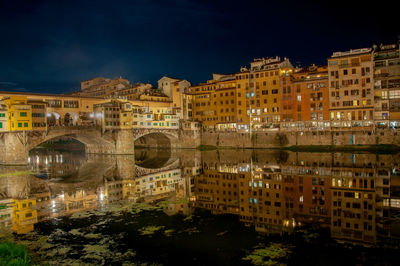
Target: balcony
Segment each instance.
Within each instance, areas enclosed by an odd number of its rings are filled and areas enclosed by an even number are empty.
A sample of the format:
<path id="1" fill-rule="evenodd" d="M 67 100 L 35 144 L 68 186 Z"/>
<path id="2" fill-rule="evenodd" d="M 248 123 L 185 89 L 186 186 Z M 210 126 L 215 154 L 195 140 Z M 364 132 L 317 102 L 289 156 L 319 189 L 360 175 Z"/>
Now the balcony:
<path id="1" fill-rule="evenodd" d="M 389 75 L 389 73 L 382 73 L 380 74 L 375 74 L 374 77 L 375 78 L 388 77 Z"/>

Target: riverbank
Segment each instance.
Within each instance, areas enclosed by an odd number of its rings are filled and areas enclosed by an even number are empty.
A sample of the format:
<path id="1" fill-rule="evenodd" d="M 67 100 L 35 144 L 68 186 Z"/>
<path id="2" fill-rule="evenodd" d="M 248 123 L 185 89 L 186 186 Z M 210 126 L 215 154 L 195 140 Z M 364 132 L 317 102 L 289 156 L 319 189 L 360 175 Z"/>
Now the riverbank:
<path id="1" fill-rule="evenodd" d="M 214 146 L 219 148 L 223 147 L 236 148 L 277 148 L 292 149 L 305 150 L 321 150 L 325 151 L 362 150 L 374 151 L 381 150 L 400 150 L 400 135 L 397 131 L 391 130 L 378 130 L 374 131 L 304 131 L 282 132 L 259 132 L 251 133 L 228 132 L 208 131 L 202 132 L 200 146 L 209 148 Z"/>
<path id="2" fill-rule="evenodd" d="M 366 152 L 384 154 L 394 154 L 400 152 L 400 147 L 398 146 L 382 144 L 376 145 L 346 145 L 342 146 L 324 145 L 303 145 L 286 147 L 274 148 L 253 148 L 231 147 L 223 146 L 223 147 L 208 145 L 199 145 L 196 149 L 200 151 L 225 150 L 234 149 L 252 149 L 257 150 L 262 149 L 281 150 L 285 150 L 295 152 Z"/>

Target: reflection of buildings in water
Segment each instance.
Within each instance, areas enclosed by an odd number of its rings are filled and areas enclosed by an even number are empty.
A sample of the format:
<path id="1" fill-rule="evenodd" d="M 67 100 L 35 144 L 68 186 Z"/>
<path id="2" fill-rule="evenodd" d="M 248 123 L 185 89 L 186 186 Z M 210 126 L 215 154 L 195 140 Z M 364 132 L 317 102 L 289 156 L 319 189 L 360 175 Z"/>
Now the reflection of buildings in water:
<path id="1" fill-rule="evenodd" d="M 375 216 L 376 212 L 375 169 L 371 168 L 351 168 L 332 168 L 332 208 L 331 227 L 332 237 L 347 240 L 376 243 L 376 231 Z"/>
<path id="2" fill-rule="evenodd" d="M 132 201 L 153 201 L 173 198 L 165 209 L 168 214 L 175 213 L 190 213 L 188 205 L 185 201 L 178 201 L 182 198 L 188 198 L 193 187 L 192 180 L 187 174 L 181 173 L 178 160 L 163 171 L 157 173 L 155 168 L 150 172 L 151 174 L 133 179 L 125 179 L 128 175 L 117 172 L 115 178 L 125 178 L 117 181 L 109 181 L 104 178 L 104 185 L 99 184 L 94 188 L 90 188 L 90 184 L 83 182 L 74 183 L 50 182 L 31 176 L 27 175 L 26 179 L 27 183 L 22 186 L 28 189 L 26 195 L 20 196 L 27 202 L 14 206 L 12 199 L 0 202 L 0 222 L 8 231 L 12 229 L 19 233 L 27 232 L 33 229 L 33 223 L 71 214 L 96 207 L 99 203 L 106 204 L 125 199 Z M 38 151 L 30 154 L 30 164 L 33 169 L 55 174 L 64 174 L 70 170 L 78 169 L 85 157 L 80 154 L 76 156 L 72 153 L 62 153 L 55 151 L 48 151 L 47 155 Z M 121 160 L 117 160 L 117 169 L 122 167 L 124 171 L 128 169 L 125 165 L 130 165 L 132 159 L 130 158 L 121 164 Z M 3 182 L 5 191 L 2 196 L 7 198 L 7 182 Z M 31 204 L 35 208 L 34 212 L 28 213 Z M 176 163 L 178 168 L 171 169 Z M 9 176 L 6 180 L 14 180 Z M 9 207 L 4 207 L 8 201 Z"/>
<path id="3" fill-rule="evenodd" d="M 399 232 L 395 232 L 395 227 L 400 225 L 400 193 L 392 193 L 400 184 L 399 176 L 392 175 L 397 167 L 396 157 L 389 155 L 357 154 L 324 154 L 290 153 L 285 163 L 278 163 L 270 160 L 262 162 L 262 157 L 258 157 L 258 162 L 253 163 L 251 157 L 235 164 L 217 163 L 211 160 L 203 162 L 203 172 L 195 181 L 195 206 L 211 210 L 214 213 L 225 213 L 238 214 L 243 222 L 248 225 L 254 225 L 257 231 L 269 233 L 274 232 L 291 231 L 295 226 L 307 223 L 318 224 L 323 227 L 330 226 L 333 237 L 341 241 L 359 242 L 365 244 L 372 244 L 384 241 L 384 237 L 400 236 Z"/>
<path id="4" fill-rule="evenodd" d="M 0 228 L 6 232 L 12 231 L 18 234 L 23 234 L 34 230 L 34 225 L 37 221 L 36 200 L 32 199 L 5 199 L 0 201 Z"/>
<path id="5" fill-rule="evenodd" d="M 121 200 L 128 200 L 133 202 L 154 201 L 163 200 L 167 199 L 171 202 L 165 210 L 168 213 L 181 213 L 185 214 L 190 212 L 187 202 L 179 202 L 179 199 L 190 197 L 192 188 L 192 179 L 188 176 L 182 175 L 181 168 L 177 169 L 167 170 L 141 176 L 134 179 L 113 180 L 111 181 L 106 180 L 104 188 L 104 200 L 108 203 L 117 202 Z"/>
<path id="6" fill-rule="evenodd" d="M 218 171 L 212 163 L 209 167 L 206 163 L 203 167 L 203 173 L 196 177 L 194 183 L 194 192 L 196 200 L 194 205 L 197 207 L 204 208 L 210 210 L 215 214 L 226 213 L 239 214 L 239 210 L 238 179 L 237 175 L 229 171 L 222 172 Z"/>
<path id="7" fill-rule="evenodd" d="M 157 173 L 139 177 L 135 179 L 135 185 L 136 189 L 135 194 L 139 197 L 155 195 L 166 193 L 173 191 L 175 191 L 175 185 L 182 180 L 181 175 L 181 169 L 175 169 L 173 170 L 165 171 Z"/>
<path id="8" fill-rule="evenodd" d="M 0 229 L 8 231 L 8 229 L 10 229 L 12 225 L 13 209 L 13 204 L 12 199 L 2 199 L 4 200 L 0 200 Z"/>
<path id="9" fill-rule="evenodd" d="M 22 200 L 13 200 L 12 230 L 18 234 L 23 234 L 28 232 L 33 231 L 35 222 L 37 224 L 37 212 L 35 208 L 36 206 L 36 200 L 32 199 L 26 199 Z"/>
<path id="10" fill-rule="evenodd" d="M 85 160 L 85 153 L 64 153 L 66 152 L 61 153 L 58 151 L 46 151 L 45 154 L 38 151 L 33 151 L 28 158 L 28 162 L 31 167 L 33 171 L 47 174 L 47 178 L 66 176 L 76 173 L 79 169 L 79 168 Z"/>
<path id="11" fill-rule="evenodd" d="M 95 190 L 85 189 L 79 189 L 73 192 L 67 192 L 61 195 L 62 196 L 63 196 L 66 214 L 77 212 L 93 208 L 97 206 L 97 195 Z"/>

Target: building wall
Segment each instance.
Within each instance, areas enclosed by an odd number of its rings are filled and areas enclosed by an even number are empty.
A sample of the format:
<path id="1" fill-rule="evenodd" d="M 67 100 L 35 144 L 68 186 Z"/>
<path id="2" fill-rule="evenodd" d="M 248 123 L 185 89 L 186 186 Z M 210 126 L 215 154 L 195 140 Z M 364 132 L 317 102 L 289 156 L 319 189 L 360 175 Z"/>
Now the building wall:
<path id="1" fill-rule="evenodd" d="M 328 76 L 327 66 L 311 66 L 294 72 L 290 77 L 284 76 L 281 79 L 282 88 L 281 89 L 281 121 L 296 121 L 329 120 L 329 99 Z"/>
<path id="2" fill-rule="evenodd" d="M 283 147 L 309 145 L 334 145 L 338 146 L 349 145 L 372 145 L 377 144 L 400 145 L 400 135 L 398 132 L 391 130 L 376 130 L 375 132 L 369 131 L 316 131 L 312 132 L 308 131 L 286 132 L 276 132 L 272 131 L 268 132 L 245 133 L 229 132 L 202 132 L 201 137 L 201 144 L 224 147 L 245 148 L 260 148 Z"/>
<path id="3" fill-rule="evenodd" d="M 31 106 L 27 102 L 27 96 L 12 96 L 4 98 L 0 101 L 3 110 L 2 114 L 7 120 L 7 131 L 21 131 L 32 130 L 32 110 Z"/>
<path id="4" fill-rule="evenodd" d="M 369 120 L 373 120 L 374 102 L 374 92 L 373 59 L 372 48 L 362 48 L 364 49 L 351 50 L 347 52 L 338 52 L 333 54 L 328 60 L 330 103 L 330 119 L 336 121 Z"/>
<path id="5" fill-rule="evenodd" d="M 374 85 L 375 93 L 375 115 L 374 117 L 376 121 L 387 122 L 389 120 L 400 120 L 400 58 L 399 43 L 395 44 L 387 45 L 381 45 L 374 53 L 374 75 L 375 81 Z"/>

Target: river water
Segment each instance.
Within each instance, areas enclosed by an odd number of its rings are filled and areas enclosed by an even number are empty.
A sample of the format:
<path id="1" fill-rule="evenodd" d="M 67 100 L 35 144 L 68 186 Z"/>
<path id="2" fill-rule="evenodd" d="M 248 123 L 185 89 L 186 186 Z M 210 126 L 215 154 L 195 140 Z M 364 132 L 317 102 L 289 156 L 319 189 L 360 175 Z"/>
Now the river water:
<path id="1" fill-rule="evenodd" d="M 400 185 L 399 154 L 293 152 L 274 150 L 137 150 L 135 156 L 105 156 L 49 149 L 37 149 L 30 152 L 28 166 L 10 167 L 0 166 L 0 236 L 2 241 L 9 240 L 28 246 L 33 263 L 64 265 L 101 264 L 112 265 L 133 264 L 255 265 L 300 264 L 306 265 L 369 264 L 396 264 L 400 237 Z"/>

